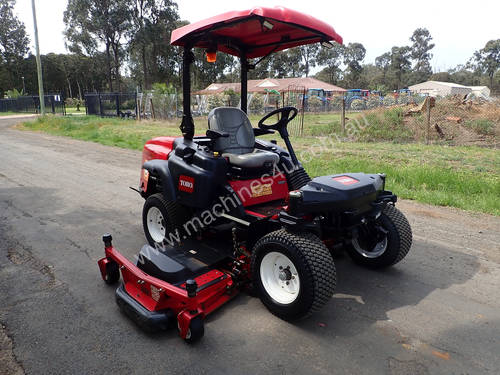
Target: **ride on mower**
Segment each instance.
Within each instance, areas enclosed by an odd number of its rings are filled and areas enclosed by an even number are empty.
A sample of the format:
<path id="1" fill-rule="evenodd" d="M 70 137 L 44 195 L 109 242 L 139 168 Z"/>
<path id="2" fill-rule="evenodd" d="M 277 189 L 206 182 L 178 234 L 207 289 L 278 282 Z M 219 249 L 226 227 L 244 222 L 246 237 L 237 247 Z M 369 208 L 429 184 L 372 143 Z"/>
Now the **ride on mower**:
<path id="1" fill-rule="evenodd" d="M 183 47 L 183 116 L 181 125 L 182 137 L 157 137 L 145 143 L 139 191 L 145 201 L 142 215 L 144 231 L 148 242 L 141 250 L 134 264 L 113 247 L 110 235 L 104 235 L 105 255 L 98 263 L 103 279 L 110 285 L 122 278 L 123 282 L 116 291 L 117 304 L 141 326 L 153 330 L 165 329 L 176 323 L 182 338 L 192 343 L 204 335 L 204 318 L 243 290 L 259 296 L 264 305 L 276 316 L 289 321 L 305 318 L 325 305 L 333 294 L 336 283 L 336 272 L 332 253 L 343 248 L 358 264 L 375 268 L 388 267 L 402 260 L 411 248 L 412 236 L 408 221 L 395 206 L 397 197 L 385 188 L 385 174 L 346 173 L 310 178 L 297 158 L 287 133 L 287 124 L 298 114 L 295 107 L 280 108 L 264 116 L 254 129 L 247 116 L 247 74 L 260 60 L 277 51 L 312 43 L 321 43 L 325 48 L 343 40 L 332 27 L 309 16 L 281 7 L 229 12 L 173 30 L 171 44 Z M 241 64 L 241 108 L 218 107 L 209 112 L 207 134 L 195 136 L 190 99 L 190 67 L 194 59 L 192 48 L 204 48 L 208 61 L 214 61 L 219 51 L 239 57 Z M 285 147 L 258 137 L 274 133 L 280 134 Z"/>

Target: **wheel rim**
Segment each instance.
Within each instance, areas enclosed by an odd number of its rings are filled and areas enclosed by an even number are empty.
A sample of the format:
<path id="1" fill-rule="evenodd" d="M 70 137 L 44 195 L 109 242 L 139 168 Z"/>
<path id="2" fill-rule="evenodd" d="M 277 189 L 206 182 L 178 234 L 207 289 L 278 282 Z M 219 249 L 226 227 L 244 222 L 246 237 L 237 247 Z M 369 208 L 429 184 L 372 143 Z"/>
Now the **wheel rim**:
<path id="1" fill-rule="evenodd" d="M 376 258 L 384 254 L 387 248 L 388 240 L 386 235 L 382 240 L 378 242 L 372 247 L 368 247 L 359 243 L 359 238 L 352 238 L 352 244 L 353 248 L 362 256 L 368 258 Z"/>
<path id="2" fill-rule="evenodd" d="M 260 267 L 260 277 L 264 288 L 270 297 L 279 303 L 284 304 L 290 304 L 296 300 L 300 291 L 300 279 L 296 268 L 291 260 L 285 255 L 279 252 L 270 252 L 263 257 Z"/>
<path id="3" fill-rule="evenodd" d="M 158 208 L 153 206 L 154 207 L 149 208 L 147 215 L 147 227 L 150 235 L 152 239 L 156 242 L 160 243 L 164 240 L 166 232 L 165 226 L 166 227 L 164 218 L 161 212 Z"/>

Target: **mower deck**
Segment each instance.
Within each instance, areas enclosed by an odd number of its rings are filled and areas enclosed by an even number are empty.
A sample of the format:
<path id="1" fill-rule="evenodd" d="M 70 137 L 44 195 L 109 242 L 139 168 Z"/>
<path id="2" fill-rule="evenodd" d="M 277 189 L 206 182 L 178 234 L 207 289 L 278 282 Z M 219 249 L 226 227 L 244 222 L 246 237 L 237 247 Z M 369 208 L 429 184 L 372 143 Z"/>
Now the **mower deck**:
<path id="1" fill-rule="evenodd" d="M 212 252 L 208 263 L 194 257 L 185 254 L 192 254 L 188 250 L 194 251 L 189 244 L 184 245 L 186 252 L 180 252 L 176 249 L 167 247 L 160 252 L 149 246 L 145 246 L 141 251 L 138 262 L 139 266 L 135 265 L 113 247 L 111 235 L 104 235 L 103 239 L 105 246 L 105 257 L 99 260 L 98 264 L 103 278 L 109 284 L 117 282 L 121 273 L 123 282 L 116 292 L 117 303 L 124 312 L 141 326 L 152 330 L 165 329 L 172 325 L 175 317 L 180 335 L 183 339 L 189 340 L 191 336 L 191 322 L 196 318 L 203 319 L 212 312 L 237 294 L 231 273 L 211 267 L 224 257 L 220 256 L 214 258 Z M 156 265 L 156 270 L 147 266 L 147 260 L 141 265 L 141 258 L 146 257 L 163 257 L 163 262 Z M 197 249 L 202 249 L 199 253 L 207 257 L 208 246 L 203 247 L 198 243 Z M 169 279 L 170 283 L 146 272 L 141 267 L 152 271 L 157 275 Z M 170 257 L 174 252 L 178 252 L 176 257 Z"/>

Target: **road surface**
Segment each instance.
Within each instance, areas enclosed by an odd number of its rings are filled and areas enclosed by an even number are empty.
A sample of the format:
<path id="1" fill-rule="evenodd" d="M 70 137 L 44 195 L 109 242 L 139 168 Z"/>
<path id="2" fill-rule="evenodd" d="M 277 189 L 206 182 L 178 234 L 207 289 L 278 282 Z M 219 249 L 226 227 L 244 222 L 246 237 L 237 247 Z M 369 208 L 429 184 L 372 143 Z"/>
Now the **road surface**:
<path id="1" fill-rule="evenodd" d="M 195 347 L 185 344 L 174 331 L 153 335 L 145 334 L 121 313 L 114 301 L 114 288 L 105 285 L 100 278 L 96 262 L 103 254 L 101 234 L 112 232 L 117 247 L 131 258 L 145 241 L 141 226 L 142 199 L 128 187 L 137 185 L 141 158 L 139 152 L 36 133 L 18 131 L 10 128 L 18 119 L 0 119 L 0 374 L 243 374 L 498 374 L 500 370 L 500 219 L 495 217 L 403 201 L 398 205 L 408 217 L 414 232 L 414 244 L 407 259 L 387 271 L 371 271 L 356 266 L 346 257 L 337 258 L 338 285 L 335 296 L 322 311 L 297 324 L 289 324 L 271 315 L 257 298 L 241 295 L 207 319 L 204 337 Z"/>

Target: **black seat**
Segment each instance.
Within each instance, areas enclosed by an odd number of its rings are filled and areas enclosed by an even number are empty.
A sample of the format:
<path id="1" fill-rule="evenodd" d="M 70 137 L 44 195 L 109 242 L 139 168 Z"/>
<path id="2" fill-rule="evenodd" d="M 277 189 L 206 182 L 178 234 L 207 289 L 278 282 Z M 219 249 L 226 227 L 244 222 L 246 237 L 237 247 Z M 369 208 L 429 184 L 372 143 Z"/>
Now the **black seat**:
<path id="1" fill-rule="evenodd" d="M 219 107 L 212 110 L 208 116 L 208 121 L 209 129 L 221 131 L 229 134 L 229 137 L 221 137 L 215 140 L 214 151 L 220 152 L 222 156 L 228 158 L 229 162 L 234 165 L 241 168 L 259 168 L 268 165 L 274 166 L 279 160 L 279 155 L 269 151 L 255 149 L 255 136 L 250 122 L 246 114 L 238 108 L 230 107 Z"/>

